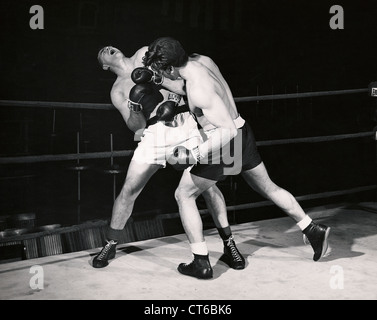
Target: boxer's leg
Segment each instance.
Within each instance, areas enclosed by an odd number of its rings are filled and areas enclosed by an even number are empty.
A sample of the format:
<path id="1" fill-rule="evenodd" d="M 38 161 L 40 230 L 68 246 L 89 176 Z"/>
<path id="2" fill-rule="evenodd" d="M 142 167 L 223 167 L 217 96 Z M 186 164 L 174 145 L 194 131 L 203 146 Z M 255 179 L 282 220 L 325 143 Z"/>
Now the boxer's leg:
<path id="1" fill-rule="evenodd" d="M 219 188 L 215 184 L 203 192 L 202 195 L 205 200 L 208 209 L 213 219 L 220 236 L 223 241 L 224 248 L 223 250 L 224 254 L 221 258 L 221 260 L 229 265 L 232 269 L 240 270 L 245 268 L 245 259 L 239 251 L 236 245 L 229 223 L 228 219 L 228 215 L 226 205 L 224 197 Z"/>
<path id="2" fill-rule="evenodd" d="M 207 246 L 204 239 L 202 222 L 200 214 L 196 204 L 196 198 L 204 191 L 215 185 L 216 181 L 203 178 L 193 175 L 186 169 L 183 174 L 180 182 L 176 190 L 175 195 L 179 210 L 181 221 L 189 241 L 192 252 L 194 256 L 194 260 L 188 264 L 181 263 L 178 267 L 178 271 L 183 274 L 202 279 L 207 279 L 212 278 L 213 274 L 212 268 L 209 261 Z"/>
<path id="3" fill-rule="evenodd" d="M 304 211 L 292 194 L 286 190 L 278 186 L 271 180 L 262 161 L 259 165 L 252 169 L 242 172 L 243 177 L 252 188 L 266 198 L 273 202 L 289 216 L 296 221 L 297 224 L 309 241 L 314 251 L 313 261 L 317 261 L 326 253 L 328 245 L 328 236 L 330 231 L 329 227 L 319 224 L 314 223 L 312 220 Z"/>
<path id="4" fill-rule="evenodd" d="M 114 202 L 110 226 L 107 233 L 106 238 L 107 243 L 102 249 L 100 253 L 95 256 L 92 264 L 94 268 L 102 268 L 108 266 L 108 260 L 115 258 L 116 246 L 123 230 L 132 212 L 134 205 L 136 199 L 154 173 L 161 167 L 160 165 L 143 163 L 135 161 L 131 161 L 129 166 L 124 184 L 120 193 Z"/>

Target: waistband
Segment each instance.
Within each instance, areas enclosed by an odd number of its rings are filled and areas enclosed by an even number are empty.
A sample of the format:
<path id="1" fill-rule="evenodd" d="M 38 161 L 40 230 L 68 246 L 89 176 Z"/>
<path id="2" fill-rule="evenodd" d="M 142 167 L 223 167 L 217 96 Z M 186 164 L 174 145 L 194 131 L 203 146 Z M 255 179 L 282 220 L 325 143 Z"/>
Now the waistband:
<path id="1" fill-rule="evenodd" d="M 235 119 L 233 121 L 237 129 L 242 128 L 244 125 L 246 121 L 240 116 L 242 115 L 237 115 L 239 116 Z M 207 133 L 209 133 L 214 131 L 218 128 L 215 127 L 213 127 L 204 131 Z"/>

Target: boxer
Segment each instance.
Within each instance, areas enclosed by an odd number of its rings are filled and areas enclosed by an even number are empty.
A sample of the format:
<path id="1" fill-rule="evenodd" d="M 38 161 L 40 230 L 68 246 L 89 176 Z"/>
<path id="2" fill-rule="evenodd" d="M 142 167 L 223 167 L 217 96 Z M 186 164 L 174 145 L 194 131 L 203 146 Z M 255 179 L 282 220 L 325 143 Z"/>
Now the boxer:
<path id="1" fill-rule="evenodd" d="M 192 148 L 177 146 L 168 161 L 180 171 L 191 166 L 191 170 L 185 170 L 175 194 L 183 226 L 188 237 L 194 257 L 192 263 L 182 263 L 177 267 L 180 273 L 193 277 L 210 278 L 212 273 L 207 246 L 203 235 L 201 218 L 195 201 L 200 194 L 227 176 L 240 173 L 249 185 L 263 196 L 273 202 L 295 221 L 314 250 L 313 260 L 317 261 L 326 253 L 330 228 L 324 225 L 315 223 L 304 211 L 291 193 L 275 184 L 270 178 L 258 151 L 251 127 L 242 117 L 237 109 L 229 86 L 217 66 L 211 58 L 196 54 L 189 56 L 178 40 L 169 37 L 157 38 L 150 46 L 143 60 L 145 65 L 161 76 L 177 81 L 185 80 L 186 86 L 186 91 L 189 108 L 207 135 L 207 139 Z M 229 162 L 233 157 L 233 163 Z"/>

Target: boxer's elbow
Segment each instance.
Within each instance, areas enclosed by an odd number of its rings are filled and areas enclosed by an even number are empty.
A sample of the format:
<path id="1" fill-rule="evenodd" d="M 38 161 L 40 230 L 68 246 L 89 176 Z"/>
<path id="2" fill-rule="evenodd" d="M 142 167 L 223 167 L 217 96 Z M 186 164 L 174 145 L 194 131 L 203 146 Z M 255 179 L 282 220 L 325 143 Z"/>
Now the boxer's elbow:
<path id="1" fill-rule="evenodd" d="M 231 138 L 233 138 L 237 136 L 238 132 L 239 131 L 235 128 L 231 128 L 233 129 L 230 129 L 230 134 Z"/>
<path id="2" fill-rule="evenodd" d="M 140 122 L 136 123 L 133 121 L 130 121 L 126 122 L 126 124 L 129 129 L 135 133 L 136 133 L 141 130 L 145 130 L 144 129 L 146 126 L 146 122 Z"/>

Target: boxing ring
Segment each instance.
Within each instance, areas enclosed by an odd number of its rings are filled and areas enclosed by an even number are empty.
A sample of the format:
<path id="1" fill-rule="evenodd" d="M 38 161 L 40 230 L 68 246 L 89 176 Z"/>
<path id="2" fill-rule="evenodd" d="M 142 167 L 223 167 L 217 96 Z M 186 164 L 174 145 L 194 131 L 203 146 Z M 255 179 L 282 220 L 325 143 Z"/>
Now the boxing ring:
<path id="1" fill-rule="evenodd" d="M 73 252 L 101 247 L 104 240 L 104 235 L 108 220 L 93 220 L 66 227 L 62 227 L 58 224 L 43 226 L 36 228 L 20 228 L 16 225 L 10 224 L 10 228 L 1 230 L 0 246 L 18 246 L 19 259 L 30 259 L 57 254 Z M 76 138 L 76 153 L 0 157 L 0 165 L 20 165 L 36 163 L 71 162 L 69 169 L 76 172 L 77 182 L 77 215 L 80 216 L 81 190 L 81 173 L 93 169 L 82 161 L 93 159 L 109 159 L 110 166 L 103 171 L 112 177 L 113 201 L 117 195 L 116 184 L 117 174 L 126 172 L 114 163 L 114 158 L 125 157 L 130 158 L 134 150 L 113 150 L 113 135 L 110 133 L 110 151 L 92 152 L 80 152 L 80 134 L 78 130 Z M 124 236 L 121 243 L 144 240 L 164 236 L 163 221 L 180 217 L 178 212 L 161 212 L 161 210 L 155 210 L 155 215 L 149 220 L 136 221 L 131 217 L 124 230 Z M 316 144 L 320 143 L 361 139 L 367 139 L 375 141 L 374 145 L 376 149 L 377 141 L 376 127 L 369 131 L 331 135 L 257 141 L 258 147 L 268 147 L 299 144 Z M 52 134 L 55 130 L 56 115 L 55 111 L 60 109 L 79 110 L 97 110 L 112 111 L 116 110 L 113 105 L 109 104 L 54 102 L 28 101 L 18 101 L 0 100 L 0 107 L 17 108 L 32 108 L 53 110 L 52 127 Z M 368 88 L 345 90 L 309 92 L 283 94 L 261 95 L 235 98 L 235 102 L 240 106 L 247 102 L 254 102 L 282 100 L 303 99 L 318 97 L 361 94 L 372 96 L 372 83 Z M 343 189 L 300 195 L 295 196 L 298 201 L 321 199 L 367 192 L 376 192 L 377 184 L 371 184 Z M 270 201 L 263 200 L 255 202 L 228 205 L 226 209 L 234 215 L 236 211 L 264 207 L 273 205 Z M 230 176 L 231 195 L 238 186 Z M 208 209 L 201 209 L 200 213 L 204 216 L 208 214 Z M 377 152 L 373 153 L 377 159 Z M 377 160 L 373 160 L 377 165 Z"/>
<path id="2" fill-rule="evenodd" d="M 2 281 L 0 298 L 7 299 L 157 299 L 165 300 L 196 299 L 204 300 L 217 299 L 376 299 L 377 286 L 375 281 L 363 281 L 372 277 L 377 263 L 375 223 L 377 183 L 309 194 L 300 194 L 295 197 L 299 202 L 367 192 L 375 194 L 372 202 L 361 203 L 357 205 L 345 203 L 311 208 L 307 213 L 331 226 L 334 231 L 330 238 L 330 253 L 323 261 L 327 268 L 322 269 L 312 262 L 310 248 L 304 247 L 298 238 L 297 231 L 288 218 L 282 218 L 238 224 L 231 226 L 241 252 L 248 252 L 246 269 L 248 281 L 240 271 L 229 270 L 218 260 L 222 250 L 215 229 L 204 230 L 214 264 L 214 272 L 219 274 L 209 286 L 173 273 L 179 261 L 190 259 L 184 234 L 178 234 L 167 237 L 164 233 L 162 221 L 179 218 L 178 212 L 162 212 L 156 209 L 156 214 L 151 220 L 138 220 L 131 217 L 124 230 L 124 236 L 119 242 L 118 257 L 103 271 L 94 270 L 90 265 L 90 260 L 103 244 L 107 220 L 92 220 L 71 226 L 63 227 L 59 224 L 42 226 L 27 225 L 27 216 L 24 225 L 7 225 L 8 229 L 0 230 L 0 246 L 9 256 L 0 266 L 0 275 L 13 275 L 13 280 Z M 77 152 L 73 153 L 0 157 L 0 165 L 20 165 L 36 163 L 69 162 L 71 170 L 76 171 L 78 214 L 80 210 L 82 172 L 92 169 L 83 162 L 92 159 L 106 159 L 111 164 L 106 173 L 113 177 L 113 201 L 116 195 L 116 176 L 123 171 L 114 164 L 114 158 L 130 158 L 134 150 L 113 150 L 113 135 L 110 135 L 110 151 L 84 152 L 80 151 L 80 132 L 77 132 Z M 331 135 L 256 141 L 259 148 L 299 144 L 307 144 L 364 139 L 374 142 L 374 162 L 377 166 L 377 127 L 367 131 Z M 0 100 L 0 107 L 53 109 L 53 129 L 55 124 L 55 110 L 62 109 L 111 111 L 116 109 L 109 104 Z M 248 102 L 300 99 L 340 95 L 369 94 L 371 87 L 359 89 L 264 95 L 234 98 L 238 106 Z M 37 264 L 53 272 L 58 272 L 59 268 L 64 268 L 76 283 L 69 288 L 64 283 L 64 277 L 56 280 L 50 277 L 49 282 L 55 291 L 44 289 L 35 290 L 29 286 L 30 273 L 26 274 L 31 266 Z M 335 264 L 347 270 L 346 263 L 350 265 L 348 275 L 352 282 L 346 282 L 351 290 L 336 290 L 329 285 L 329 273 Z M 271 206 L 271 201 L 263 201 L 228 205 L 227 212 L 233 212 Z M 86 290 L 87 286 L 97 286 L 90 274 L 101 272 L 101 285 L 108 291 L 118 288 L 115 293 L 106 296 Z M 221 294 L 220 285 L 221 281 L 238 284 L 234 287 L 242 291 L 230 288 L 227 293 Z M 295 266 L 274 274 L 282 262 Z M 318 278 L 307 276 L 311 273 L 324 276 L 326 283 L 316 283 Z M 355 228 L 350 239 L 344 240 L 344 235 L 350 227 Z M 175 281 L 181 286 L 188 286 L 190 293 L 180 291 Z M 131 288 L 127 294 L 119 291 L 120 286 L 127 286 Z M 317 291 L 307 292 L 309 286 L 320 286 Z M 132 276 L 124 276 L 124 270 L 131 269 Z M 166 276 L 170 279 L 161 287 L 167 286 L 161 291 L 160 287 Z M 23 279 L 23 284 L 14 284 L 15 278 Z M 200 209 L 202 216 L 208 215 L 208 209 Z M 238 187 L 230 178 L 230 189 Z M 364 219 L 359 228 L 357 216 Z M 145 285 L 139 287 L 138 276 Z M 337 245 L 343 250 L 331 250 Z M 251 288 L 240 287 L 243 282 Z M 346 262 L 350 257 L 354 258 L 352 263 Z M 255 285 L 260 289 L 252 291 Z M 268 277 L 270 282 L 261 280 Z M 88 283 L 83 283 L 81 279 L 86 279 Z M 364 282 L 364 289 L 359 283 Z M 10 250 L 17 254 L 9 254 Z M 303 275 L 298 273 L 306 270 Z M 304 286 L 300 281 L 307 282 Z"/>

